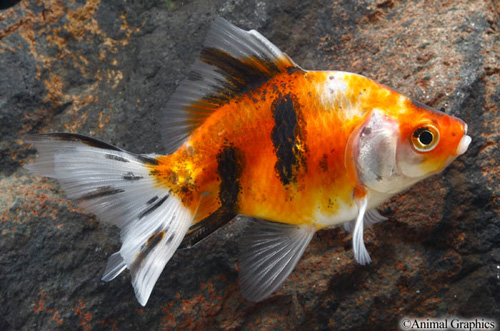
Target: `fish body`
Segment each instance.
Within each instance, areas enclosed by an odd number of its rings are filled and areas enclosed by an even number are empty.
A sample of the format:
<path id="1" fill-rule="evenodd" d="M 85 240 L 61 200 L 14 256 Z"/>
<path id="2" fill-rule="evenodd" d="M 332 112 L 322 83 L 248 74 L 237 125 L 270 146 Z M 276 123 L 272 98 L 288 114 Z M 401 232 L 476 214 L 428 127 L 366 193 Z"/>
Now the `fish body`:
<path id="1" fill-rule="evenodd" d="M 222 19 L 217 19 L 209 33 L 199 60 L 169 102 L 163 124 L 168 155 L 136 155 L 88 137 L 61 133 L 30 136 L 39 151 L 39 159 L 29 169 L 41 175 L 58 178 L 70 198 L 105 220 L 121 227 L 122 249 L 111 256 L 103 280 L 110 280 L 129 268 L 138 300 L 144 306 L 160 273 L 177 248 L 195 245 L 239 214 L 261 219 L 251 223 L 241 240 L 240 281 L 243 295 L 249 300 L 258 301 L 268 297 L 290 274 L 317 230 L 343 223 L 353 234 L 353 249 L 356 260 L 362 264 L 371 262 L 362 237 L 364 227 L 386 219 L 374 209 L 393 195 L 423 179 L 442 170 L 454 159 L 465 152 L 471 140 L 465 122 L 412 100 L 397 92 L 360 75 L 337 71 L 310 71 L 302 69 L 258 32 L 241 30 Z"/>
<path id="2" fill-rule="evenodd" d="M 355 176 L 345 169 L 345 147 L 350 134 L 361 122 L 364 114 L 355 110 L 349 115 L 332 104 L 321 85 L 326 84 L 329 77 L 343 77 L 343 73 L 327 72 L 307 72 L 300 70 L 290 74 L 286 73 L 273 78 L 258 88 L 246 93 L 224 105 L 198 129 L 194 132 L 187 142 L 171 155 L 159 157 L 156 176 L 158 184 L 167 187 L 178 187 L 178 177 L 168 175 L 176 172 L 173 168 L 183 163 L 182 170 L 191 169 L 185 176 L 192 179 L 192 190 L 186 189 L 188 197 L 194 199 L 191 206 L 193 213 L 202 195 L 208 192 L 215 200 L 208 210 L 199 213 L 199 220 L 224 204 L 224 196 L 230 197 L 237 213 L 279 222 L 298 224 L 316 224 L 317 219 L 315 214 L 319 210 L 332 215 L 345 218 L 340 210 L 344 206 L 352 207 L 352 190 L 356 183 Z M 219 169 L 224 159 L 235 163 L 234 169 Z M 230 179 L 237 185 L 224 185 Z M 333 126 L 339 130 L 329 130 Z"/>
<path id="3" fill-rule="evenodd" d="M 312 224 L 319 229 L 348 221 L 356 217 L 358 212 L 353 193 L 356 189 L 364 190 L 357 174 L 356 162 L 348 152 L 354 142 L 349 140 L 362 127 L 374 109 L 383 110 L 383 114 L 400 123 L 414 120 L 416 116 L 426 117 L 449 118 L 363 76 L 344 72 L 295 70 L 277 75 L 261 86 L 233 99 L 219 108 L 216 113 L 191 135 L 188 141 L 172 154 L 158 157 L 159 164 L 153 171 L 159 185 L 166 188 L 179 187 L 178 171 L 183 171 L 191 181 L 184 189 L 187 203 L 195 213 L 202 195 L 209 193 L 215 200 L 208 210 L 198 211 L 198 220 L 202 220 L 224 204 L 222 196 L 232 195 L 232 208 L 239 214 L 290 224 Z M 405 189 L 406 185 L 389 192 L 377 192 L 372 190 L 368 208 L 374 208 L 393 194 Z M 448 129 L 457 131 L 456 140 L 449 143 L 458 145 L 466 124 L 456 118 L 445 125 L 455 124 Z M 229 153 L 233 154 L 230 162 L 235 163 L 233 171 L 220 171 L 220 159 Z M 229 178 L 236 184 L 227 188 L 224 184 Z"/>

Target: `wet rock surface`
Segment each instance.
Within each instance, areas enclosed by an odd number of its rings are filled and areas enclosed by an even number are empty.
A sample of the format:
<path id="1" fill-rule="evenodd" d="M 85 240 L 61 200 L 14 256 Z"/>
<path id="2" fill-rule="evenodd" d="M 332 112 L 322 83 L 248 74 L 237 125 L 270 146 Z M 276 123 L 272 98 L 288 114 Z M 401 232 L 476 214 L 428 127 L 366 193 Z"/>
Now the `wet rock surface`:
<path id="1" fill-rule="evenodd" d="M 500 110 L 500 1 L 284 1 L 143 1 L 22 1 L 0 12 L 0 329 L 77 329 L 239 328 L 396 329 L 402 316 L 425 317 L 452 316 L 500 318 Z M 119 249 L 119 229 L 100 222 L 67 199 L 55 180 L 38 178 L 21 167 L 35 158 L 35 151 L 23 142 L 23 133 L 62 131 L 89 135 L 134 152 L 163 152 L 159 122 L 166 102 L 197 57 L 210 22 L 219 15 L 241 27 L 257 29 L 306 69 L 344 70 L 363 74 L 421 101 L 466 120 L 473 140 L 468 152 L 443 172 L 399 195 L 379 209 L 390 219 L 364 234 L 374 263 L 362 267 L 353 260 L 350 235 L 340 228 L 318 232 L 292 275 L 270 299 L 255 304 L 242 299 L 237 284 L 237 242 L 245 220 L 240 219 L 193 249 L 179 251 L 164 270 L 146 307 L 141 307 L 135 299 L 127 271 L 109 284 L 100 280 L 108 256 Z"/>

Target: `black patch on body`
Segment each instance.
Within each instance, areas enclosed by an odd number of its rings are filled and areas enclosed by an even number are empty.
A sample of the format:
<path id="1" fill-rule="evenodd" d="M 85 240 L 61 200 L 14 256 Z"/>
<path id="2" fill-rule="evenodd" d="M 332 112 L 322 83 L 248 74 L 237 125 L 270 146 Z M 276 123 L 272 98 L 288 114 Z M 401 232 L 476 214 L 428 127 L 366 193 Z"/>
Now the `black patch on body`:
<path id="1" fill-rule="evenodd" d="M 163 229 L 162 231 L 156 232 L 151 235 L 146 242 L 141 248 L 140 252 L 136 256 L 130 266 L 130 272 L 135 273 L 140 269 L 149 253 L 161 242 L 165 235 L 165 231 Z"/>
<path id="2" fill-rule="evenodd" d="M 217 171 L 221 182 L 219 188 L 219 197 L 222 207 L 223 207 L 229 210 L 237 210 L 236 206 L 240 189 L 241 189 L 239 180 L 241 175 L 242 169 L 241 161 L 235 148 L 231 146 L 225 146 L 219 153 L 216 158 L 218 164 Z"/>
<path id="3" fill-rule="evenodd" d="M 91 200 L 105 197 L 110 196 L 124 192 L 124 190 L 122 189 L 115 189 L 111 186 L 102 186 L 104 187 L 100 187 L 94 191 L 77 198 L 73 200 L 75 200 L 79 202 Z"/>
<path id="4" fill-rule="evenodd" d="M 136 181 L 144 178 L 142 177 L 144 176 L 137 176 L 132 172 L 126 172 L 128 173 L 124 174 L 122 178 L 125 180 L 130 181 Z"/>
<path id="5" fill-rule="evenodd" d="M 103 149 L 118 151 L 123 151 L 122 149 L 93 138 L 78 134 L 68 133 L 51 133 L 47 134 L 41 134 L 37 136 L 47 136 L 56 138 L 64 141 L 79 142 L 88 146 L 96 148 Z"/>
<path id="6" fill-rule="evenodd" d="M 168 193 L 167 195 L 166 195 L 158 201 L 156 202 L 139 214 L 139 219 L 141 219 L 150 214 L 160 207 L 169 197 Z M 147 204 L 150 205 L 150 203 L 149 202 L 154 199 L 152 199 L 148 201 Z"/>
<path id="7" fill-rule="evenodd" d="M 122 162 L 126 163 L 130 162 L 130 161 L 120 156 L 112 154 L 105 154 L 105 158 L 108 159 Z"/>
<path id="8" fill-rule="evenodd" d="M 225 82 L 221 82 L 221 86 L 213 93 L 204 97 L 204 99 L 212 103 L 220 105 L 240 94 L 247 92 L 260 86 L 276 75 L 280 73 L 280 70 L 274 61 L 268 58 L 258 58 L 253 56 L 242 58 L 238 58 L 222 50 L 215 48 L 204 48 L 200 54 L 200 61 L 212 66 L 216 67 L 218 72 L 225 78 Z M 286 70 L 294 72 L 301 69 L 294 66 Z M 261 66 L 255 66 L 257 62 Z"/>
<path id="9" fill-rule="evenodd" d="M 218 229 L 224 226 L 236 216 L 238 211 L 238 199 L 241 188 L 240 179 L 243 166 L 241 156 L 237 149 L 230 145 L 222 148 L 216 158 L 218 164 L 217 171 L 220 179 L 219 192 L 219 199 L 222 206 L 204 219 L 192 225 L 183 240 L 179 248 L 183 249 L 192 247 L 213 233 Z"/>
<path id="10" fill-rule="evenodd" d="M 300 131 L 298 117 L 298 105 L 294 102 L 290 93 L 284 96 L 281 96 L 274 101 L 271 107 L 275 124 L 271 133 L 271 139 L 275 148 L 275 152 L 277 159 L 275 169 L 283 185 L 287 185 L 292 182 L 296 182 L 297 169 L 305 159 L 298 147 L 300 136 Z"/>

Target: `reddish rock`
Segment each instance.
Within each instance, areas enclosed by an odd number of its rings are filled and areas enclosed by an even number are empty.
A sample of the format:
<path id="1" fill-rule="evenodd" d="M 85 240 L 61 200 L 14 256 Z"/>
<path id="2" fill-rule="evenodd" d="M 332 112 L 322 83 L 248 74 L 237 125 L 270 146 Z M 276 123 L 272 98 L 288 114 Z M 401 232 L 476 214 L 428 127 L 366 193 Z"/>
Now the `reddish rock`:
<path id="1" fill-rule="evenodd" d="M 0 8 L 0 261 L 0 329 L 150 329 L 155 328 L 201 329 L 205 328 L 366 329 L 396 329 L 403 316 L 421 317 L 457 316 L 495 318 L 500 322 L 500 110 L 500 3 L 496 1 L 465 0 L 449 1 L 261 1 L 257 2 L 205 1 L 69 1 L 11 1 L 11 9 Z M 159 123 L 163 107 L 196 58 L 210 22 L 219 15 L 244 28 L 258 30 L 305 68 L 342 70 L 360 73 L 467 121 L 473 141 L 468 151 L 443 173 L 421 183 L 380 207 L 390 221 L 376 225 L 364 235 L 374 263 L 362 267 L 353 260 L 350 235 L 340 228 L 322 231 L 315 237 L 298 266 L 281 288 L 270 299 L 255 304 L 242 299 L 237 284 L 237 245 L 244 220 L 239 220 L 193 249 L 178 252 L 162 274 L 146 308 L 136 302 L 127 272 L 108 284 L 100 280 L 108 256 L 119 248 L 118 229 L 101 223 L 66 199 L 56 181 L 35 177 L 21 167 L 35 158 L 34 150 L 22 142 L 22 133 L 64 131 L 90 135 L 135 152 L 163 152 Z"/>

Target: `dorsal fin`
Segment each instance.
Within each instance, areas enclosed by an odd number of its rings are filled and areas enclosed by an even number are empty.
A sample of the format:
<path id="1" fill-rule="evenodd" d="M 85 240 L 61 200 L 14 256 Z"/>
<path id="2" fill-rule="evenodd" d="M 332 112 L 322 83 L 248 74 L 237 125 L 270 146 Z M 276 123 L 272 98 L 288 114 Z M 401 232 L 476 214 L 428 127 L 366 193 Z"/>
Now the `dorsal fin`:
<path id="1" fill-rule="evenodd" d="M 212 25 L 205 42 L 199 58 L 185 80 L 179 86 L 168 102 L 162 130 L 168 153 L 174 152 L 198 126 L 202 124 L 208 116 L 222 105 L 238 95 L 246 92 L 261 85 L 277 74 L 300 69 L 291 59 L 268 40 L 255 30 L 247 31 L 241 29 L 221 18 L 217 18 Z"/>

